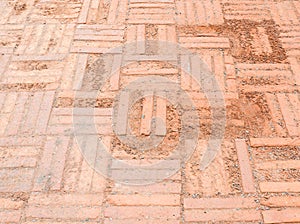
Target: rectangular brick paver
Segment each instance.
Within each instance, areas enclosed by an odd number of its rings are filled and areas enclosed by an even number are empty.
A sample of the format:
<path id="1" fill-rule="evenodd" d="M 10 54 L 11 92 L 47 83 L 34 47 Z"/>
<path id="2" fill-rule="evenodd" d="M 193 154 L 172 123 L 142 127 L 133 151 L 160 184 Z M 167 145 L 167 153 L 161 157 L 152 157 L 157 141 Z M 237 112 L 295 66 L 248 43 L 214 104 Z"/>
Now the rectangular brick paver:
<path id="1" fill-rule="evenodd" d="M 248 154 L 248 151 L 247 146 L 245 141 L 240 139 L 237 139 L 236 141 L 237 153 L 239 161 L 241 171 L 243 188 L 245 192 L 250 193 L 251 193 L 255 192 L 255 188 L 254 183 L 252 171 Z"/>
<path id="2" fill-rule="evenodd" d="M 273 210 L 269 211 L 265 211 L 262 213 L 264 218 L 265 223 L 296 223 L 300 221 L 299 208 L 289 208 L 281 211 L 277 211 Z"/>

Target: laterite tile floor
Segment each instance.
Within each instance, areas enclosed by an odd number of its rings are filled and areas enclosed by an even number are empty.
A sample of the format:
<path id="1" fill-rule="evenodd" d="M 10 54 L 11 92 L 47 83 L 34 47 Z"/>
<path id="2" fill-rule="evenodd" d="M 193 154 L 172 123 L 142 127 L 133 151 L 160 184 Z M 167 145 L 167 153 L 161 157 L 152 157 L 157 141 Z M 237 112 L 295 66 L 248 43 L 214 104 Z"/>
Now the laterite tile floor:
<path id="1" fill-rule="evenodd" d="M 0 223 L 48 224 L 111 223 L 115 224 L 252 223 L 300 223 L 300 1 L 296 0 L 1 0 L 0 7 Z M 165 178 L 165 170 L 155 166 L 157 162 L 166 160 L 179 144 L 182 135 L 186 144 L 184 149 L 189 149 L 188 138 L 198 144 L 189 159 L 184 161 L 179 160 L 180 170 Z M 159 77 L 172 81 L 193 101 L 195 108 L 191 111 L 173 104 L 167 94 L 175 93 L 166 82 L 154 82 Z M 220 144 L 215 150 L 214 158 L 204 170 L 199 167 L 214 133 L 218 133 Z M 136 92 L 147 90 L 147 95 L 132 103 L 133 94 L 122 90 L 132 83 L 148 76 L 156 85 L 143 81 Z M 116 161 L 121 161 L 131 164 L 152 164 L 151 172 L 138 175 L 134 169 L 125 172 Z M 199 130 L 199 136 L 182 125 L 182 112 L 195 112 L 200 118 L 188 121 Z M 196 81 L 195 74 L 202 78 L 206 67 L 208 79 L 214 80 L 213 84 L 203 86 Z M 216 91 L 222 98 L 218 105 L 225 112 L 214 107 L 208 93 Z M 140 150 L 149 140 L 158 138 L 162 141 L 148 150 Z M 125 143 L 130 130 L 135 143 L 142 143 L 135 148 Z M 106 147 L 106 153 L 112 157 L 103 160 L 103 152 L 97 150 L 101 141 Z M 155 176 L 159 177 L 152 184 L 142 185 Z M 157 90 L 162 90 L 165 97 L 157 96 Z M 174 46 L 183 50 L 178 52 Z"/>

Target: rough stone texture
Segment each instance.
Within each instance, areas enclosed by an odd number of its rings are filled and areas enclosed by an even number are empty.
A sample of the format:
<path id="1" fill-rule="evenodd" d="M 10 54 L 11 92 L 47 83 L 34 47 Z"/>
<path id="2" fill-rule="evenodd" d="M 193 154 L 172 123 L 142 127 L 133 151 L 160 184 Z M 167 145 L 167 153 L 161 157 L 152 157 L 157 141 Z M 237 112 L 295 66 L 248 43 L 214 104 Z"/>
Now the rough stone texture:
<path id="1" fill-rule="evenodd" d="M 0 213 L 0 223 L 46 224 L 83 223 L 145 224 L 150 223 L 174 224 L 193 223 L 300 223 L 300 2 L 296 0 L 122 0 L 5 0 L 0 2 Z M 97 133 L 114 157 L 127 162 L 148 164 L 166 158 L 178 143 L 181 130 L 181 116 L 179 110 L 167 100 L 152 93 L 129 108 L 125 104 L 114 109 L 114 98 L 123 87 L 140 77 L 153 75 L 167 78 L 177 83 L 193 100 L 199 115 L 201 132 L 195 152 L 178 173 L 158 183 L 144 186 L 130 186 L 118 183 L 104 177 L 90 166 L 96 165 L 100 155 L 93 155 L 93 164 L 86 162 L 81 153 L 73 129 L 74 116 L 80 118 L 90 116 L 87 109 L 94 108 L 93 120 Z M 225 99 L 226 115 L 225 133 L 221 148 L 213 162 L 204 170 L 199 169 L 200 161 L 211 132 L 211 107 L 195 79 L 177 65 L 185 65 L 188 71 L 197 71 L 197 63 L 185 55 L 165 56 L 166 42 L 179 45 L 197 54 L 216 78 Z M 117 133 L 125 135 L 130 128 L 141 142 L 151 136 L 165 136 L 161 145 L 148 151 L 140 151 L 124 145 L 114 132 L 112 115 L 116 110 L 121 115 L 117 121 Z M 118 171 L 118 167 L 108 161 L 103 166 L 112 173 Z M 75 98 L 77 90 L 88 95 L 82 99 Z M 105 81 L 103 75 L 110 71 L 114 75 Z M 131 100 L 127 94 L 121 96 L 123 103 Z M 102 89 L 96 98 L 88 93 Z M 93 137 L 90 132 L 83 132 L 87 140 Z M 78 114 L 73 114 L 72 107 L 79 107 Z M 150 44 L 146 41 L 162 41 L 158 44 Z M 106 57 L 98 60 L 106 52 Z M 163 63 L 158 57 L 166 59 Z"/>

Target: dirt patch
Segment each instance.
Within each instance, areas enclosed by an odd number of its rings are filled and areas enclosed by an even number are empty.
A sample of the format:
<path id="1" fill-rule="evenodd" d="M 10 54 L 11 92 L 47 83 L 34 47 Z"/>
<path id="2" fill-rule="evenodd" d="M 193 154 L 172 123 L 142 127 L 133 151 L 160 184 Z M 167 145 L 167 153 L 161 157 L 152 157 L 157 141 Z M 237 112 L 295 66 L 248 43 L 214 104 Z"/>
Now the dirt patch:
<path id="1" fill-rule="evenodd" d="M 123 67 L 121 71 L 122 71 L 122 73 L 126 75 L 137 74 L 137 73 L 143 75 L 143 72 L 146 73 L 150 70 L 151 72 L 152 70 L 154 75 L 155 74 L 155 70 L 176 68 L 176 66 L 164 61 L 139 61 L 137 62 L 133 62 Z"/>
<path id="2" fill-rule="evenodd" d="M 245 138 L 250 137 L 264 137 L 275 136 L 276 134 L 275 130 L 272 126 L 272 120 L 270 111 L 264 95 L 263 93 L 252 92 L 254 93 L 242 93 L 239 100 L 232 100 L 227 102 L 226 109 L 225 139 Z M 207 139 L 211 136 L 212 132 L 212 125 L 213 121 L 212 119 L 211 108 L 207 107 L 200 107 L 198 111 L 200 123 L 200 139 Z M 214 130 L 218 132 L 218 129 Z"/>
<path id="3" fill-rule="evenodd" d="M 146 42 L 146 54 L 157 54 L 159 50 L 159 47 L 157 43 L 153 42 L 154 40 L 158 40 L 158 27 L 155 25 L 151 24 L 147 24 L 145 30 L 145 34 L 146 40 L 150 41 L 148 42 Z"/>
<path id="4" fill-rule="evenodd" d="M 256 163 L 261 162 L 271 161 L 278 160 L 300 160 L 300 146 L 296 146 L 294 147 L 265 147 L 253 148 L 252 152 L 252 156 Z"/>
<path id="5" fill-rule="evenodd" d="M 278 75 L 274 76 L 260 77 L 250 76 L 240 77 L 239 79 L 240 85 L 249 85 L 258 86 L 275 85 L 273 86 L 280 85 L 289 84 L 291 81 L 287 79 L 288 78 L 284 75 Z M 242 88 L 241 91 L 243 90 Z"/>
<path id="6" fill-rule="evenodd" d="M 156 25 L 152 24 L 147 24 L 145 28 L 146 32 L 146 39 L 150 40 L 154 40 L 158 38 L 158 27 Z"/>
<path id="7" fill-rule="evenodd" d="M 129 125 L 132 132 L 135 136 L 138 136 L 140 135 L 140 130 L 142 114 L 142 110 L 143 104 L 142 100 L 140 100 L 136 102 L 131 109 L 130 113 L 129 114 Z M 140 137 L 144 137 L 142 136 L 140 136 Z"/>
<path id="8" fill-rule="evenodd" d="M 15 14 L 18 15 L 20 14 L 27 9 L 27 7 L 26 3 L 25 3 L 18 1 L 17 1 L 13 7 Z"/>
<path id="9" fill-rule="evenodd" d="M 236 148 L 232 146 L 228 146 L 224 151 L 223 156 L 225 168 L 228 174 L 228 180 L 231 189 L 230 194 L 239 194 L 243 192 L 242 187 L 241 179 L 241 175 L 240 170 L 239 163 L 237 155 Z"/>
<path id="10" fill-rule="evenodd" d="M 279 38 L 280 33 L 277 26 L 273 20 L 264 20 L 260 22 L 248 20 L 225 20 L 225 23 L 221 25 L 211 25 L 207 27 L 201 26 L 179 26 L 178 29 L 179 33 L 189 36 L 221 36 L 229 38 L 231 45 L 230 52 L 236 61 L 246 63 L 286 63 L 287 56 L 285 51 Z M 265 38 L 265 42 L 259 42 L 256 40 L 260 40 Z M 270 50 L 266 49 L 268 44 Z"/>
<path id="11" fill-rule="evenodd" d="M 107 79 L 109 78 L 109 75 L 111 71 L 111 67 L 113 63 L 113 55 L 110 55 L 106 54 L 101 57 L 100 56 L 102 55 L 92 55 L 92 56 L 88 58 L 88 62 L 86 67 L 86 71 L 83 79 L 82 84 L 81 90 L 85 90 L 90 91 L 95 90 L 99 90 L 106 84 L 104 83 L 109 81 L 110 80 L 105 80 L 105 74 Z"/>
<path id="12" fill-rule="evenodd" d="M 271 125 L 271 117 L 270 113 L 264 94 L 255 92 L 251 93 L 248 93 L 240 95 L 239 105 L 243 121 L 245 122 L 246 131 L 249 135 L 251 137 L 267 137 L 272 135 L 274 131 L 272 130 Z"/>
<path id="13" fill-rule="evenodd" d="M 245 131 L 245 123 L 243 119 L 243 113 L 240 108 L 238 100 L 232 100 L 230 104 L 226 106 L 226 121 L 225 134 L 225 138 L 228 139 L 243 138 L 247 136 L 247 134 Z"/>
<path id="14" fill-rule="evenodd" d="M 183 192 L 186 197 L 198 198 L 203 197 L 208 195 L 227 195 L 225 191 L 222 191 L 222 186 L 221 186 L 213 182 L 209 184 L 214 185 L 216 192 L 206 192 L 205 187 L 206 183 L 202 182 L 206 179 L 206 174 L 212 178 L 220 174 L 218 169 L 224 169 L 225 176 L 222 178 L 226 178 L 226 184 L 230 189 L 229 195 L 237 195 L 242 194 L 241 174 L 240 173 L 239 164 L 235 147 L 232 142 L 224 142 L 222 145 L 222 152 L 217 159 L 218 160 L 217 164 L 215 160 L 211 166 L 215 166 L 214 169 L 207 168 L 206 170 L 202 171 L 200 169 L 200 160 L 203 153 L 199 147 L 194 153 L 191 158 L 186 165 L 183 173 L 184 179 L 184 190 Z M 218 192 L 217 189 L 221 191 L 222 192 Z M 222 163 L 222 167 L 218 167 L 221 165 Z M 220 163 L 218 162 L 223 161 Z"/>
<path id="15" fill-rule="evenodd" d="M 199 171 L 201 154 L 200 150 L 196 150 L 189 161 L 188 162 L 185 166 L 185 168 L 183 172 L 184 181 L 183 190 L 185 197 L 188 197 L 199 198 L 203 196 L 203 192 L 201 191 L 202 187 L 201 173 L 200 169 Z"/>
<path id="16" fill-rule="evenodd" d="M 172 106 L 168 104 L 167 109 L 166 127 L 167 131 L 166 135 L 161 143 L 156 147 L 152 149 L 144 151 L 140 151 L 135 149 L 133 149 L 124 144 L 115 136 L 112 142 L 112 152 L 114 157 L 118 159 L 137 159 L 141 160 L 154 159 L 162 159 L 170 155 L 170 153 L 174 150 L 177 145 L 179 140 L 180 128 L 180 117 L 178 114 L 176 109 Z M 142 102 L 138 101 L 132 108 L 129 114 L 129 124 L 132 131 L 136 136 L 137 138 L 141 139 L 150 137 L 146 136 L 140 135 L 140 128 L 142 109 Z"/>
<path id="17" fill-rule="evenodd" d="M 102 98 L 100 99 L 76 99 L 74 102 L 74 107 L 87 108 L 108 108 L 112 107 L 113 99 L 107 98 Z"/>
<path id="18" fill-rule="evenodd" d="M 23 201 L 27 202 L 29 199 L 30 195 L 29 193 L 21 192 L 15 192 L 17 193 L 13 193 L 10 198 L 14 200 L 15 201 Z"/>
<path id="19" fill-rule="evenodd" d="M 60 97 L 56 99 L 54 105 L 55 108 L 69 108 L 73 107 L 86 108 L 111 108 L 113 104 L 113 99 L 111 98 L 107 98 L 89 99 L 78 99 L 74 100 L 73 98 L 65 97 Z"/>
<path id="20" fill-rule="evenodd" d="M 245 131 L 245 124 L 244 119 L 239 100 L 231 100 L 231 102 L 226 105 L 226 110 L 225 131 L 225 138 L 227 139 L 242 138 L 247 136 L 247 133 Z M 200 123 L 200 139 L 204 139 L 208 140 L 210 137 L 212 133 L 212 127 L 213 121 L 212 116 L 212 112 L 210 107 L 200 107 L 202 108 L 198 108 L 199 119 Z M 215 131 L 219 131 L 217 128 Z"/>
<path id="21" fill-rule="evenodd" d="M 95 107 L 98 108 L 111 108 L 113 105 L 113 99 L 111 98 L 100 98 L 96 100 Z"/>
<path id="22" fill-rule="evenodd" d="M 275 170 L 257 170 L 255 171 L 255 175 L 256 179 L 260 182 L 266 182 L 264 181 L 273 182 L 296 182 L 300 181 L 300 170 L 298 169 L 277 169 Z"/>
<path id="23" fill-rule="evenodd" d="M 259 22 L 252 21 L 248 20 L 227 20 L 224 26 L 218 27 L 217 31 L 228 36 L 231 42 L 231 52 L 233 56 L 240 62 L 256 63 L 279 63 L 286 62 L 286 57 L 287 58 L 285 50 L 283 49 L 281 41 L 279 39 L 279 32 L 276 25 L 274 21 L 270 20 L 266 20 Z M 255 41 L 253 36 L 253 32 L 260 36 L 258 32 L 258 27 L 263 28 L 267 37 L 267 41 L 271 48 L 271 52 L 265 52 L 257 53 L 255 50 Z M 261 43 L 262 46 L 265 43 Z"/>
<path id="24" fill-rule="evenodd" d="M 217 26 L 211 25 L 207 26 L 177 26 L 177 30 L 180 35 L 197 37 L 198 36 L 220 36 L 220 33 L 217 32 Z"/>
<path id="25" fill-rule="evenodd" d="M 60 97 L 56 99 L 55 100 L 54 105 L 52 105 L 56 108 L 69 108 L 74 106 L 74 100 L 72 98 L 64 97 Z"/>
<path id="26" fill-rule="evenodd" d="M 28 71 L 39 70 L 37 71 L 45 70 L 49 68 L 49 65 L 47 63 L 39 61 L 28 61 L 24 62 L 17 62 L 19 63 L 15 65 L 16 67 L 16 69 L 21 70 L 26 72 Z"/>
<path id="27" fill-rule="evenodd" d="M 0 36 L 0 46 L 11 47 L 17 48 L 19 45 L 21 41 L 21 34 L 16 33 L 8 31 L 8 36 Z"/>
<path id="28" fill-rule="evenodd" d="M 13 84 L 0 84 L 0 91 L 34 91 L 45 90 L 49 84 L 50 85 L 52 84 L 50 83 L 15 83 Z"/>
<path id="29" fill-rule="evenodd" d="M 254 163 L 258 164 L 270 161 L 277 161 L 296 160 L 300 160 L 300 146 L 295 146 L 293 147 L 287 146 L 285 147 L 262 147 L 252 148 L 252 152 L 251 155 L 253 159 Z M 254 170 L 254 175 L 258 182 L 262 182 L 266 181 L 277 182 L 295 182 L 300 181 L 300 170 L 292 168 L 275 168 L 271 169 L 258 169 Z"/>

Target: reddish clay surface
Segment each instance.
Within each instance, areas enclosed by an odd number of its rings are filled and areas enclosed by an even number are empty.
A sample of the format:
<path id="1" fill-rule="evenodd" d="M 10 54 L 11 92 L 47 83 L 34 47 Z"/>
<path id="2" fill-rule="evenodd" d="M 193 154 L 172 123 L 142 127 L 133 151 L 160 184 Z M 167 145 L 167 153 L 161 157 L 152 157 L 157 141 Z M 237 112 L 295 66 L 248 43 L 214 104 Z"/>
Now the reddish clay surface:
<path id="1" fill-rule="evenodd" d="M 0 2 L 0 210 L 0 223 L 49 224 L 83 223 L 144 224 L 160 223 L 164 224 L 203 223 L 300 223 L 300 0 L 164 0 L 74 0 L 57 1 L 31 0 L 5 0 Z M 96 108 L 97 114 L 95 120 L 99 136 L 105 143 L 110 153 L 117 159 L 148 163 L 166 158 L 179 142 L 181 116 L 176 106 L 159 97 L 151 96 L 136 102 L 128 113 L 129 126 L 138 139 L 147 139 L 152 132 L 158 135 L 166 134 L 160 146 L 144 152 L 128 147 L 113 133 L 111 114 L 115 96 L 121 88 L 140 77 L 151 75 L 163 76 L 178 83 L 193 99 L 200 117 L 200 134 L 195 152 L 178 173 L 158 183 L 145 186 L 128 186 L 106 178 L 92 168 L 82 156 L 73 133 L 72 107 Z M 122 57 L 130 51 L 124 46 L 106 55 L 107 61 L 97 59 L 112 48 L 136 42 L 159 41 L 177 44 L 198 54 L 215 76 L 225 99 L 226 115 L 226 125 L 222 146 L 215 159 L 205 170 L 199 170 L 200 160 L 212 130 L 211 108 L 205 96 L 193 79 L 173 63 L 157 61 L 153 56 L 163 49 L 158 45 L 144 44 L 132 44 L 134 55 L 131 64 L 121 67 Z M 111 79 L 104 83 L 103 90 L 97 99 L 76 99 L 76 91 L 95 91 L 103 81 L 102 73 L 111 71 L 112 67 L 117 71 Z M 157 115 L 166 125 L 166 130 L 151 126 L 151 118 Z M 174 61 L 179 64 L 184 60 L 179 56 Z M 107 169 L 113 169 L 112 164 L 107 163 Z"/>

